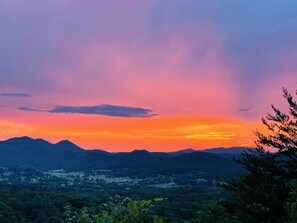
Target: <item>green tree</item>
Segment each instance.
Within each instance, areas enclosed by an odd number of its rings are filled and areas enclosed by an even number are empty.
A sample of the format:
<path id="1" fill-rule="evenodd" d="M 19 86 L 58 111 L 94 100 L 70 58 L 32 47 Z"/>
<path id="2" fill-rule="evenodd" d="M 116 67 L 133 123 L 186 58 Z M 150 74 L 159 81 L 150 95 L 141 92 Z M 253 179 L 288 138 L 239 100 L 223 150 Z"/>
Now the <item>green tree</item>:
<path id="1" fill-rule="evenodd" d="M 273 114 L 268 113 L 266 117 L 262 119 L 263 124 L 267 127 L 268 133 L 264 134 L 258 131 L 254 131 L 257 138 L 255 142 L 257 148 L 243 153 L 240 159 L 235 160 L 244 167 L 246 173 L 238 179 L 232 180 L 222 186 L 234 194 L 234 198 L 228 204 L 228 209 L 235 212 L 240 222 L 255 222 L 259 223 L 264 222 L 284 222 L 287 217 L 285 208 L 285 204 L 289 197 L 289 182 L 293 179 L 297 178 L 297 103 L 293 100 L 293 96 L 285 89 L 283 89 L 283 95 L 288 104 L 288 111 L 285 113 L 281 111 L 272 104 Z M 275 148 L 276 152 L 269 152 L 267 149 Z"/>
<path id="2" fill-rule="evenodd" d="M 290 195 L 289 199 L 286 204 L 285 207 L 288 214 L 289 219 L 288 222 L 291 223 L 297 222 L 297 180 L 295 179 L 290 182 L 289 186 L 291 190 L 289 194 Z"/>
<path id="3" fill-rule="evenodd" d="M 0 201 L 0 222 L 13 223 L 17 222 L 13 212 L 12 208 L 3 202 Z"/>
<path id="4" fill-rule="evenodd" d="M 233 217 L 233 216 L 229 214 L 227 210 L 222 203 L 225 201 L 223 200 L 213 200 L 206 204 L 204 210 L 199 212 L 197 217 L 194 222 L 197 223 L 237 223 Z"/>
<path id="5" fill-rule="evenodd" d="M 87 209 L 83 209 L 80 213 L 72 212 L 70 206 L 66 207 L 66 213 L 65 211 L 66 219 L 66 223 L 128 223 L 163 223 L 163 219 L 155 214 L 154 211 L 155 204 L 163 200 L 160 198 L 156 198 L 152 201 L 153 200 L 148 200 L 134 201 L 126 198 L 122 201 L 120 197 L 116 196 L 116 197 L 110 199 L 109 203 L 103 204 L 104 208 L 102 211 L 95 215 L 89 214 Z"/>

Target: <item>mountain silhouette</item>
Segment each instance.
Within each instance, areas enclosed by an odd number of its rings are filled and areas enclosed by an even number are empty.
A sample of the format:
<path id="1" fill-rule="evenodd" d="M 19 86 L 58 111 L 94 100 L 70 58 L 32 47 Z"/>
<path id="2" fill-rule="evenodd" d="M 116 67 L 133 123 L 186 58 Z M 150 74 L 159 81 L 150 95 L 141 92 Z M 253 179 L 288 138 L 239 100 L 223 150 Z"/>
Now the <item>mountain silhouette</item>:
<path id="1" fill-rule="evenodd" d="M 253 148 L 241 147 L 231 147 L 229 148 L 219 147 L 217 148 L 212 148 L 203 150 L 204 152 L 218 154 L 240 154 L 242 152 L 246 151 Z"/>
<path id="2" fill-rule="evenodd" d="M 131 152 L 110 153 L 102 150 L 86 150 L 67 140 L 64 140 L 54 144 L 42 139 L 34 139 L 27 137 L 19 137 L 0 142 L 0 167 L 21 168 L 35 168 L 43 170 L 63 169 L 68 170 L 77 170 L 82 171 L 100 169 L 117 169 L 124 173 L 148 175 L 162 173 L 181 173 L 187 171 L 203 171 L 209 174 L 233 174 L 241 170 L 239 166 L 229 158 L 215 153 L 222 150 L 197 151 L 190 149 L 170 153 L 160 152 L 150 152 L 146 150 L 135 150 Z M 229 150 L 234 152 L 238 150 Z"/>
<path id="3" fill-rule="evenodd" d="M 65 151 L 83 151 L 85 150 L 79 147 L 73 143 L 67 140 L 63 140 L 55 144 L 54 145 L 55 148 Z"/>
<path id="4" fill-rule="evenodd" d="M 172 152 L 168 152 L 172 155 L 177 156 L 185 154 L 189 154 L 190 153 L 196 152 L 197 151 L 191 148 L 189 148 L 187 149 L 181 150 Z"/>

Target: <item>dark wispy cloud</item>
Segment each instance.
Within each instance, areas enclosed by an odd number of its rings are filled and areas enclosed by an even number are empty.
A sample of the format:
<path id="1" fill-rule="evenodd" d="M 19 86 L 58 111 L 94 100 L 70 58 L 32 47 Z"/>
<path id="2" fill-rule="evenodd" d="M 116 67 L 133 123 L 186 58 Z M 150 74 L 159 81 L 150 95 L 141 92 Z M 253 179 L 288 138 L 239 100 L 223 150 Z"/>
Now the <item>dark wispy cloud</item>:
<path id="1" fill-rule="evenodd" d="M 156 116 L 159 114 L 154 114 L 152 110 L 137 107 L 121 106 L 112 105 L 106 104 L 100 104 L 102 105 L 90 106 L 55 106 L 54 108 L 47 110 L 35 108 L 25 107 L 21 107 L 18 109 L 26 111 L 42 112 L 55 113 L 76 114 L 90 114 L 101 115 L 117 117 L 133 117 L 146 118 L 154 116 Z"/>
<path id="2" fill-rule="evenodd" d="M 49 112 L 49 110 L 45 110 L 36 108 L 24 107 L 19 107 L 19 110 L 29 111 L 40 112 Z"/>
<path id="3" fill-rule="evenodd" d="M 252 112 L 252 109 L 250 108 L 241 108 L 237 110 L 240 112 Z"/>
<path id="4" fill-rule="evenodd" d="M 32 97 L 32 95 L 27 93 L 0 93 L 0 96 L 7 97 Z"/>

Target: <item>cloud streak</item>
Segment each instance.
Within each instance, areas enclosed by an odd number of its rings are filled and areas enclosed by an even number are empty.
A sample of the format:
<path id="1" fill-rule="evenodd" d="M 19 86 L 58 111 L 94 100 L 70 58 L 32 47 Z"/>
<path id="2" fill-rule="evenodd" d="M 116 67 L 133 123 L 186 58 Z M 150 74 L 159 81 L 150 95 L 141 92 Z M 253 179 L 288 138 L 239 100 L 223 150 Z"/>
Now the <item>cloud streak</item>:
<path id="1" fill-rule="evenodd" d="M 112 105 L 106 104 L 100 104 L 102 105 L 88 106 L 55 106 L 53 109 L 47 110 L 35 108 L 25 107 L 20 107 L 19 110 L 38 112 L 56 113 L 73 114 L 77 114 L 98 115 L 102 115 L 116 117 L 129 117 L 146 118 L 156 116 L 159 114 L 154 114 L 152 110 L 137 107 L 121 106 Z"/>
<path id="2" fill-rule="evenodd" d="M 5 97 L 32 97 L 32 95 L 27 93 L 0 93 L 0 96 Z"/>
<path id="3" fill-rule="evenodd" d="M 241 108 L 237 110 L 239 111 L 237 112 L 252 112 L 252 109 L 248 108 Z"/>

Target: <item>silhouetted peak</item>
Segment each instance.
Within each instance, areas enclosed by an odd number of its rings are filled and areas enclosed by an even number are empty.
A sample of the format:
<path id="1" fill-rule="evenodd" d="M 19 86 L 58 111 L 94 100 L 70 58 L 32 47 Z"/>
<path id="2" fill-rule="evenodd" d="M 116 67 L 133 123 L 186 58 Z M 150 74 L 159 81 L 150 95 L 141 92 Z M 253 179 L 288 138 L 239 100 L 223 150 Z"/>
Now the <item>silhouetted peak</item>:
<path id="1" fill-rule="evenodd" d="M 39 139 L 34 139 L 35 142 L 44 143 L 44 144 L 48 144 L 53 145 L 51 143 L 41 138 L 37 138 Z"/>
<path id="2" fill-rule="evenodd" d="M 197 152 L 197 151 L 191 148 L 187 148 L 189 149 L 186 149 L 178 151 L 170 152 L 170 154 L 174 155 L 177 156 L 175 155 L 180 155 L 192 153 Z"/>
<path id="3" fill-rule="evenodd" d="M 21 137 L 17 137 L 11 138 L 5 141 L 6 142 L 30 142 L 34 141 L 34 139 L 27 136 L 23 136 Z"/>
<path id="4" fill-rule="evenodd" d="M 187 149 L 182 150 L 179 152 L 190 153 L 195 152 L 197 151 L 191 148 L 189 148 Z"/>
<path id="5" fill-rule="evenodd" d="M 96 153 L 109 154 L 110 154 L 110 152 L 100 149 L 95 149 L 91 150 L 88 150 Z"/>
<path id="6" fill-rule="evenodd" d="M 138 150 L 134 150 L 130 153 L 133 154 L 150 154 L 150 152 L 144 149 L 140 149 Z"/>
<path id="7" fill-rule="evenodd" d="M 63 140 L 55 144 L 56 147 L 63 148 L 65 150 L 84 150 L 72 142 L 68 140 Z"/>
<path id="8" fill-rule="evenodd" d="M 54 145 L 75 145 L 75 144 L 68 140 L 62 140 L 57 143 Z"/>
<path id="9" fill-rule="evenodd" d="M 16 137 L 13 139 L 24 140 L 33 141 L 34 139 L 30 137 L 26 136 L 21 136 L 23 137 Z"/>

